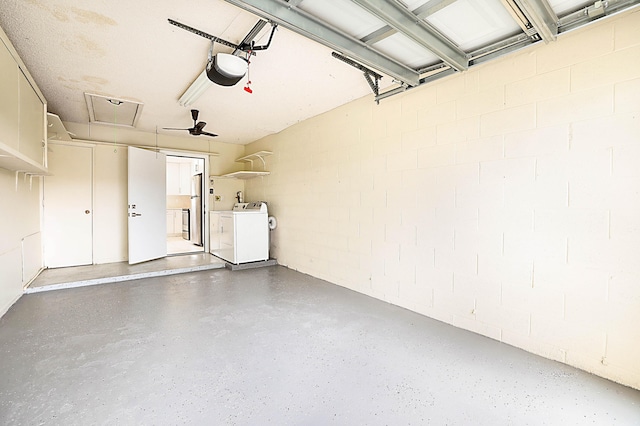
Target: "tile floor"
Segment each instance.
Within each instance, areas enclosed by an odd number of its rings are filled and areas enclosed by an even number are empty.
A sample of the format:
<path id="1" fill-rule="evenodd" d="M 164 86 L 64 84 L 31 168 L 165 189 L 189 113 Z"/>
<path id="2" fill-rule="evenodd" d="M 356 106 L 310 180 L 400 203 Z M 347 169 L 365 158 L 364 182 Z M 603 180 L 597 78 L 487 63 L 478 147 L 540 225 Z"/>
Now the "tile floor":
<path id="1" fill-rule="evenodd" d="M 0 424 L 83 424 L 306 425 L 640 425 L 640 392 L 374 299 L 279 266 L 237 271 L 218 269 L 24 295 L 0 320 Z"/>
<path id="2" fill-rule="evenodd" d="M 198 246 L 189 241 L 184 239 L 180 236 L 167 236 L 167 253 L 170 255 L 174 254 L 193 253 L 204 252 L 204 248 L 202 246 Z"/>

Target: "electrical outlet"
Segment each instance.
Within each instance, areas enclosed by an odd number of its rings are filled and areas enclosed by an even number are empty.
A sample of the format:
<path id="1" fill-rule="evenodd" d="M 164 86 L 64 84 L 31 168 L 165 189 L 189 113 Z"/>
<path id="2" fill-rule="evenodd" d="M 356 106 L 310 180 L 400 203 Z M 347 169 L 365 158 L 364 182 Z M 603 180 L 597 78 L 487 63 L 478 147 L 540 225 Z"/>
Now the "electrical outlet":
<path id="1" fill-rule="evenodd" d="M 222 196 L 220 195 L 215 195 L 214 197 L 214 201 L 218 202 L 222 201 Z"/>

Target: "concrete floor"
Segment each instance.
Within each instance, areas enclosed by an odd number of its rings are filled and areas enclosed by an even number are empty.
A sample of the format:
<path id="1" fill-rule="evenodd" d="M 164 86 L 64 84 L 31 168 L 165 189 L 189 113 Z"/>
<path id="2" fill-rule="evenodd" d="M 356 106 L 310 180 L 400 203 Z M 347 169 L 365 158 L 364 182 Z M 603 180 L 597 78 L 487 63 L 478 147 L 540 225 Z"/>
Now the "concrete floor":
<path id="1" fill-rule="evenodd" d="M 208 253 L 198 253 L 164 257 L 160 259 L 132 265 L 125 262 L 46 269 L 25 289 L 25 294 L 47 291 L 64 289 L 131 280 L 137 279 L 179 274 L 225 267 L 226 262 Z"/>
<path id="2" fill-rule="evenodd" d="M 85 424 L 376 425 L 636 425 L 640 424 L 640 392 L 350 291 L 279 266 L 231 272 L 221 269 L 24 295 L 0 320 L 0 424 Z"/>

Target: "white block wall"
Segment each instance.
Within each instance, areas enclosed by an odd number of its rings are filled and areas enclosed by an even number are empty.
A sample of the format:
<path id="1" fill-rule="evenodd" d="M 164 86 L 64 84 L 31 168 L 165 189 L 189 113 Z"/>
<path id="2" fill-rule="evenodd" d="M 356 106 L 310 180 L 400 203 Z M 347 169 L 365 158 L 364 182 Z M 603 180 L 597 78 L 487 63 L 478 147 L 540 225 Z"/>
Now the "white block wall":
<path id="1" fill-rule="evenodd" d="M 279 225 L 272 235 L 272 255 L 283 265 L 556 360 L 640 389 L 640 105 L 640 12 L 609 19 L 563 36 L 549 45 L 538 45 L 374 105 L 371 95 L 247 146 L 246 153 L 268 148 L 275 153 L 266 159 L 271 176 L 246 182 L 248 200 L 266 200 Z"/>

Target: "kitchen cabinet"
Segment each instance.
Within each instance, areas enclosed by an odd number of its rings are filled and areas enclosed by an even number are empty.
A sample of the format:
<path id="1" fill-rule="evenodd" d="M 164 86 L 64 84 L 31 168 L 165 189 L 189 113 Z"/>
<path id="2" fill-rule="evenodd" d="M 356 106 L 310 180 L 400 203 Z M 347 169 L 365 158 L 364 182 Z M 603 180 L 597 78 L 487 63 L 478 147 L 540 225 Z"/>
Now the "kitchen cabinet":
<path id="1" fill-rule="evenodd" d="M 167 195 L 191 195 L 191 178 L 193 174 L 192 172 L 190 163 L 182 163 L 168 162 L 166 171 L 167 181 Z"/>
<path id="2" fill-rule="evenodd" d="M 4 33 L 0 30 L 0 79 L 0 136 L 0 168 L 32 174 L 46 174 L 46 106 L 44 98 Z"/>
<path id="3" fill-rule="evenodd" d="M 167 230 L 167 236 L 181 236 L 182 232 L 182 209 L 167 209 L 167 218 L 166 222 Z"/>

